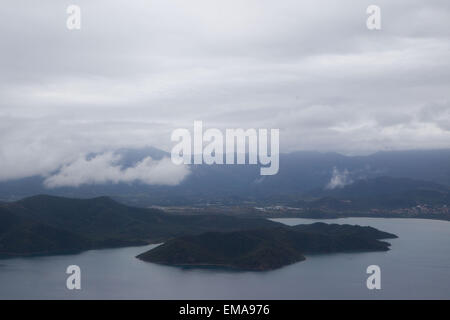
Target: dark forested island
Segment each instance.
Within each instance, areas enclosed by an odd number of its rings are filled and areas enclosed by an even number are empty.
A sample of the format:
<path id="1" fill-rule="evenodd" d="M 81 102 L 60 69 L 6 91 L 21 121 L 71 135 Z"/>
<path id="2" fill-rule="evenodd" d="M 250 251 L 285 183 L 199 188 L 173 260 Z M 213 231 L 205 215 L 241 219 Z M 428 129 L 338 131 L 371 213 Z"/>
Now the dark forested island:
<path id="1" fill-rule="evenodd" d="M 198 266 L 212 265 L 247 270 L 270 270 L 305 259 L 303 254 L 351 251 L 379 251 L 388 250 L 390 244 L 378 240 L 397 236 L 368 227 L 329 224 L 319 223 L 289 227 L 280 223 L 261 218 L 239 217 L 223 215 L 173 215 L 157 209 L 137 208 L 121 204 L 107 197 L 88 199 L 72 199 L 52 196 L 40 195 L 9 203 L 0 203 L 0 258 L 36 255 L 46 255 L 78 252 L 93 249 L 141 245 L 164 242 L 164 244 L 139 256 L 142 260 L 171 265 Z"/>
<path id="2" fill-rule="evenodd" d="M 283 226 L 253 230 L 244 230 L 232 232 L 210 232 L 197 235 L 182 236 L 171 240 L 157 247 L 138 256 L 140 260 L 162 264 L 177 266 L 203 267 L 210 266 L 222 267 L 243 270 L 261 271 L 274 269 L 306 259 L 303 254 L 366 251 L 388 251 L 390 244 L 379 239 L 395 238 L 398 236 L 369 227 L 318 223 L 308 225 L 300 225 L 291 227 Z"/>
<path id="3" fill-rule="evenodd" d="M 0 258 L 20 256 L 72 253 L 93 249 L 119 247 L 162 242 L 177 236 L 192 234 L 197 234 L 209 231 L 229 231 L 274 226 L 279 224 L 268 220 L 259 218 L 239 218 L 227 216 L 208 215 L 188 216 L 175 216 L 156 209 L 137 208 L 121 204 L 107 197 L 101 197 L 90 199 L 74 199 L 43 195 L 38 195 L 15 202 L 0 203 Z"/>

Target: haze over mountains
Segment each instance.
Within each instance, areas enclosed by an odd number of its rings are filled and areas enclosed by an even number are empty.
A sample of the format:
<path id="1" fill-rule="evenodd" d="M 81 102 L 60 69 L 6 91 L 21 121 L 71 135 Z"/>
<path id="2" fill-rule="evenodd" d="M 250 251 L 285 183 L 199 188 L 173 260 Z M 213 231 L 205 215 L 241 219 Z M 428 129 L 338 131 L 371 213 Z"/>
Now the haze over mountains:
<path id="1" fill-rule="evenodd" d="M 410 191 L 425 190 L 434 190 L 430 197 L 437 198 L 437 202 L 444 203 L 448 200 L 448 186 L 450 186 L 450 149 L 442 150 L 400 151 L 380 152 L 366 156 L 345 156 L 337 153 L 297 152 L 280 155 L 280 172 L 274 176 L 260 176 L 258 165 L 195 165 L 189 166 L 190 173 L 177 185 L 148 185 L 141 182 L 108 182 L 99 184 L 93 183 L 82 184 L 76 187 L 64 186 L 50 188 L 44 184 L 47 177 L 35 176 L 22 179 L 0 182 L 0 200 L 10 201 L 37 194 L 48 194 L 73 197 L 93 197 L 106 195 L 111 196 L 123 202 L 140 206 L 161 205 L 185 205 L 215 203 L 241 203 L 247 201 L 266 202 L 296 200 L 300 198 L 331 197 L 338 198 L 351 197 L 365 197 L 390 193 L 408 193 L 411 198 L 424 196 Z M 170 155 L 154 147 L 140 150 L 122 149 L 115 152 L 119 157 L 118 164 L 123 170 L 132 167 L 147 157 L 159 160 Z"/>

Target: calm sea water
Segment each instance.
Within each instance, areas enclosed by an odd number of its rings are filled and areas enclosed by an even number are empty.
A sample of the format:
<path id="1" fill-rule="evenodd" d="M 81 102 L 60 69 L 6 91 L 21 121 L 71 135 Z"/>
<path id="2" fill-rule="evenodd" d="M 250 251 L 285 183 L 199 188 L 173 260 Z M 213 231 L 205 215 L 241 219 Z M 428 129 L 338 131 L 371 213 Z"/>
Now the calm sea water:
<path id="1" fill-rule="evenodd" d="M 89 251 L 74 255 L 12 259 L 0 260 L 0 299 L 207 299 L 433 299 L 450 299 L 450 222 L 427 220 L 399 219 L 346 218 L 323 221 L 330 223 L 369 225 L 379 229 L 397 234 L 400 238 L 391 240 L 392 250 L 387 252 L 379 252 L 307 256 L 307 260 L 274 271 L 262 272 L 234 272 L 211 269 L 205 270 L 176 268 L 143 262 L 134 257 L 155 246 L 151 246 Z M 82 273 L 82 290 L 70 291 L 66 289 L 66 267 L 74 264 L 80 266 Z M 366 285 L 366 267 L 373 264 L 379 265 L 381 269 L 381 290 L 367 290 Z M 320 220 L 298 219 L 274 219 L 290 225 L 315 222 Z"/>

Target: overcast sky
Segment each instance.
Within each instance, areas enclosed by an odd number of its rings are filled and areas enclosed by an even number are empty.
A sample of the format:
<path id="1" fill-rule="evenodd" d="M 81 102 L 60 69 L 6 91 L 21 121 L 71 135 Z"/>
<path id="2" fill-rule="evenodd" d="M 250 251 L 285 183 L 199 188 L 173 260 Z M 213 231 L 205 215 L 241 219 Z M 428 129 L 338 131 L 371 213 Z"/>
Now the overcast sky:
<path id="1" fill-rule="evenodd" d="M 280 128 L 280 151 L 310 150 L 364 153 L 383 150 L 450 148 L 450 2 L 417 0 L 326 1 L 272 0 L 79 0 L 65 1 L 3 0 L 0 6 L 0 180 L 47 174 L 64 165 L 82 161 L 84 154 L 124 147 L 154 146 L 169 151 L 173 145 L 170 141 L 171 131 L 179 127 L 192 128 L 193 120 L 202 120 L 205 127 L 230 128 Z M 366 28 L 366 9 L 371 3 L 381 6 L 382 30 L 371 31 Z M 69 31 L 66 27 L 66 7 L 74 3 L 81 7 L 81 30 Z"/>

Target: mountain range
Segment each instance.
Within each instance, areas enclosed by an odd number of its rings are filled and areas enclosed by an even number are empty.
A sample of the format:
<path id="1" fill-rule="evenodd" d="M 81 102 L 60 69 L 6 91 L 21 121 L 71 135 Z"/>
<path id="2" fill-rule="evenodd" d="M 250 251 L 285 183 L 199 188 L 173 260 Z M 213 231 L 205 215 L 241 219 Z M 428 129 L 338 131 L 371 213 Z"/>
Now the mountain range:
<path id="1" fill-rule="evenodd" d="M 280 172 L 273 176 L 260 176 L 258 165 L 190 165 L 190 173 L 180 184 L 173 186 L 149 185 L 138 182 L 132 183 L 119 183 L 85 184 L 78 187 L 67 187 L 47 188 L 44 184 L 45 177 L 37 176 L 0 182 L 0 200 L 11 201 L 38 194 L 48 194 L 67 197 L 88 198 L 107 195 L 127 204 L 145 207 L 153 205 L 171 206 L 178 205 L 239 204 L 250 202 L 273 204 L 275 202 L 288 202 L 294 200 L 324 197 L 342 198 L 347 195 L 363 197 L 376 195 L 370 190 L 391 190 L 397 194 L 411 190 L 430 190 L 447 192 L 450 185 L 450 150 L 385 151 L 365 156 L 347 156 L 336 153 L 298 152 L 280 155 Z M 149 156 L 156 160 L 170 155 L 166 152 L 153 148 L 135 150 L 123 149 L 115 151 L 120 157 L 120 165 L 125 169 Z M 425 197 L 436 197 L 435 193 Z M 362 189 L 369 193 L 363 195 Z M 420 183 L 423 187 L 417 188 Z"/>

